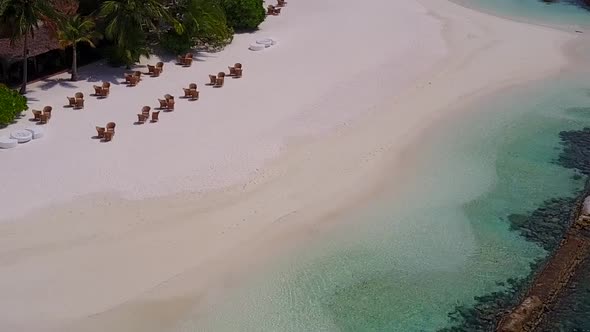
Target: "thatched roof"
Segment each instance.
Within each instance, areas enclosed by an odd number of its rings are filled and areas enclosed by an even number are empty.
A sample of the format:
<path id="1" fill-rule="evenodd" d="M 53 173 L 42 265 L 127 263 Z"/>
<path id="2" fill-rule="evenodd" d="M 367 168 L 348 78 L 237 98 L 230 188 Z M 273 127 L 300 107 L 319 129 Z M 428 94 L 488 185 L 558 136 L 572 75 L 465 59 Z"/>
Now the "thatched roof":
<path id="1" fill-rule="evenodd" d="M 56 38 L 55 25 L 53 22 L 44 22 L 39 25 L 39 29 L 34 30 L 34 37 L 29 36 L 28 42 L 29 56 L 32 57 L 53 50 L 60 48 L 60 46 Z M 5 61 L 11 63 L 22 59 L 23 49 L 23 38 L 12 43 L 9 38 L 0 38 L 0 58 Z M 77 10 L 78 5 L 77 1 L 69 0 L 53 0 L 52 2 L 57 10 L 63 13 L 74 14 Z"/>

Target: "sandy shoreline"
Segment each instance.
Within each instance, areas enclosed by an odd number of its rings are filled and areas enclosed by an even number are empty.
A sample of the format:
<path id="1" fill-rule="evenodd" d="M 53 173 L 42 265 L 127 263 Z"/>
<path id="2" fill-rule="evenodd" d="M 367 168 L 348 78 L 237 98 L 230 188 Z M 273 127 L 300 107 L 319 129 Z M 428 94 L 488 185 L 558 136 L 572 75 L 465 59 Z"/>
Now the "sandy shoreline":
<path id="1" fill-rule="evenodd" d="M 130 110 L 114 109 L 123 99 L 114 97 L 121 88 L 112 90 L 113 97 L 102 101 L 88 100 L 87 109 L 78 114 L 57 114 L 48 130 L 59 132 L 41 141 L 0 153 L 4 187 L 0 191 L 4 204 L 0 232 L 0 289 L 2 293 L 0 325 L 5 330 L 116 331 L 161 331 L 192 305 L 205 305 L 215 291 L 240 283 L 225 271 L 239 270 L 239 265 L 258 264 L 267 256 L 315 234 L 323 218 L 378 190 L 386 166 L 396 162 L 405 174 L 412 166 L 403 164 L 403 154 L 423 132 L 440 121 L 452 121 L 454 105 L 469 101 L 489 91 L 543 77 L 559 70 L 567 61 L 560 48 L 572 35 L 477 13 L 441 0 L 395 3 L 375 0 L 370 10 L 364 4 L 334 10 L 335 2 L 298 1 L 289 5 L 283 17 L 269 19 L 259 34 L 277 37 L 281 43 L 264 55 L 243 50 L 255 37 L 240 35 L 227 50 L 196 65 L 194 80 L 172 65 L 164 68 L 183 81 L 166 81 L 166 74 L 125 92 L 128 99 L 141 98 L 142 102 Z M 190 110 L 182 100 L 176 111 L 154 127 L 136 128 L 131 125 L 144 99 L 150 106 L 161 93 L 176 92 L 196 79 L 204 97 Z M 230 81 L 224 89 L 212 90 L 203 85 L 206 75 L 236 61 L 247 63 L 244 80 Z M 89 139 L 96 121 L 118 120 L 123 128 L 113 144 L 103 145 Z M 64 87 L 30 93 L 43 106 L 50 97 L 58 106 L 72 88 Z M 341 24 L 365 10 L 369 22 L 363 31 Z M 15 220 L 33 201 L 54 206 Z M 42 164 L 52 175 L 32 184 L 27 180 Z M 129 201 L 112 194 L 95 194 L 114 191 L 132 199 L 178 193 L 168 197 Z M 148 306 L 151 302 L 172 306 L 176 312 L 162 311 L 163 305 Z M 21 189 L 24 184 L 35 186 L 32 194 Z M 161 143 L 163 136 L 184 138 Z M 117 78 L 120 70 L 107 69 Z M 386 35 L 394 43 L 382 43 Z M 153 169 L 161 170 L 152 180 Z M 78 195 L 86 196 L 64 204 Z M 63 151 L 49 146 L 63 146 Z M 73 156 L 71 151 L 85 151 Z"/>

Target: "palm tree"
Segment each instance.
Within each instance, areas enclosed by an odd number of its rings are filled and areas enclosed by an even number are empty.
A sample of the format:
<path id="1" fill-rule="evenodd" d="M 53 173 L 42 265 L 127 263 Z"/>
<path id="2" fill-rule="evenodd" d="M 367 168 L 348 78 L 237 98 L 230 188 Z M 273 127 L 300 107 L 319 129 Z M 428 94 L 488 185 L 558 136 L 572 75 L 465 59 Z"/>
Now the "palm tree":
<path id="1" fill-rule="evenodd" d="M 11 41 L 13 44 L 18 40 L 23 39 L 23 75 L 22 84 L 20 90 L 20 94 L 25 94 L 28 74 L 27 70 L 28 56 L 28 41 L 29 35 L 34 38 L 34 32 L 39 26 L 41 19 L 53 19 L 57 16 L 53 8 L 52 3 L 48 0 L 0 0 L 0 8 L 2 11 L 0 19 L 9 27 Z"/>
<path id="2" fill-rule="evenodd" d="M 105 36 L 115 43 L 117 56 L 128 66 L 138 61 L 141 55 L 148 55 L 147 40 L 147 36 L 146 32 L 159 32 L 157 22 L 163 21 L 171 23 L 179 33 L 183 31 L 180 23 L 172 17 L 163 3 L 159 0 L 107 0 L 102 4 L 98 15 L 105 20 Z"/>
<path id="3" fill-rule="evenodd" d="M 95 47 L 93 39 L 99 38 L 99 34 L 95 30 L 95 24 L 92 19 L 78 15 L 72 16 L 65 16 L 58 21 L 58 38 L 59 42 L 62 47 L 72 46 L 72 59 L 71 80 L 74 81 L 78 80 L 77 67 L 77 44 L 81 42 L 87 42 L 91 47 Z"/>

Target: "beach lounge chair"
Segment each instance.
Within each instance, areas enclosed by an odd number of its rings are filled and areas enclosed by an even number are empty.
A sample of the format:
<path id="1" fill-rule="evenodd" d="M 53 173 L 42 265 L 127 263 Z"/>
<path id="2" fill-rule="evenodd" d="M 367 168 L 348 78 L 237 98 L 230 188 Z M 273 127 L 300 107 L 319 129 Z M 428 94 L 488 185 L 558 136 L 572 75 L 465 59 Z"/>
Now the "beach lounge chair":
<path id="1" fill-rule="evenodd" d="M 233 65 L 235 66 L 228 66 L 229 72 L 228 76 L 234 76 L 235 74 L 235 72 L 237 68 L 241 68 L 241 64 L 240 63 L 236 63 L 236 64 Z"/>
<path id="2" fill-rule="evenodd" d="M 94 95 L 96 96 L 100 96 L 102 92 L 102 88 L 101 86 L 93 85 L 93 87 L 95 91 Z"/>
<path id="3" fill-rule="evenodd" d="M 149 117 L 149 113 L 151 109 L 149 106 L 144 106 L 142 109 L 142 113 L 140 114 L 143 114 L 146 118 L 147 120 Z"/>
<path id="4" fill-rule="evenodd" d="M 154 77 L 159 77 L 161 73 L 161 68 L 157 67 L 156 67 L 153 71 L 151 76 Z"/>
<path id="5" fill-rule="evenodd" d="M 147 65 L 148 69 L 148 73 L 152 75 L 153 75 L 154 72 L 156 68 L 154 65 Z"/>
<path id="6" fill-rule="evenodd" d="M 209 85 L 215 85 L 217 77 L 216 75 L 209 75 L 210 81 Z"/>
<path id="7" fill-rule="evenodd" d="M 76 92 L 75 94 L 75 98 L 78 99 L 83 99 L 84 97 L 83 93 L 81 92 Z"/>
<path id="8" fill-rule="evenodd" d="M 273 5 L 269 5 L 267 8 L 267 15 L 275 15 L 275 7 Z"/>
<path id="9" fill-rule="evenodd" d="M 129 80 L 128 85 L 129 86 L 136 86 L 139 81 L 139 76 L 133 75 L 132 75 Z"/>
<path id="10" fill-rule="evenodd" d="M 43 114 L 46 114 L 49 120 L 51 117 L 51 111 L 52 111 L 51 107 L 45 107 L 43 111 Z"/>
<path id="11" fill-rule="evenodd" d="M 214 86 L 214 87 L 219 88 L 223 86 L 224 82 L 224 77 L 218 77 L 216 80 L 216 82 Z"/>
<path id="12" fill-rule="evenodd" d="M 38 124 L 46 124 L 48 122 L 49 118 L 48 114 L 45 113 L 40 115 Z"/>
<path id="13" fill-rule="evenodd" d="M 275 16 L 280 15 L 281 11 L 281 8 L 275 8 L 274 10 L 274 14 Z"/>
<path id="14" fill-rule="evenodd" d="M 105 138 L 107 133 L 110 133 L 111 137 L 114 136 L 115 132 L 115 130 L 116 124 L 114 122 L 111 122 L 107 123 L 106 127 Z"/>
<path id="15" fill-rule="evenodd" d="M 74 109 L 80 109 L 84 108 L 84 99 L 82 98 L 76 98 L 75 105 L 74 104 Z"/>
<path id="16" fill-rule="evenodd" d="M 158 99 L 160 105 L 159 108 L 162 109 L 166 109 L 167 107 L 167 100 L 165 99 Z"/>
<path id="17" fill-rule="evenodd" d="M 175 106 L 175 101 L 173 97 L 168 99 L 167 100 L 167 104 L 166 109 L 169 111 L 173 111 Z"/>
<path id="18" fill-rule="evenodd" d="M 229 76 L 232 76 L 236 78 L 240 78 L 242 75 L 242 64 L 240 63 L 236 63 L 233 67 L 229 67 L 228 65 L 229 71 L 230 71 Z"/>
<path id="19" fill-rule="evenodd" d="M 97 138 L 104 138 L 106 128 L 102 127 L 100 127 L 96 126 L 97 134 Z"/>
<path id="20" fill-rule="evenodd" d="M 283 7 L 288 3 L 285 0 L 277 0 L 277 7 Z"/>
<path id="21" fill-rule="evenodd" d="M 110 91 L 110 89 L 106 88 L 101 88 L 101 90 L 99 94 L 99 97 L 102 98 L 106 98 L 108 95 Z"/>
<path id="22" fill-rule="evenodd" d="M 132 73 L 126 73 L 124 77 L 125 77 L 125 83 L 129 84 L 131 80 L 134 76 Z"/>
<path id="23" fill-rule="evenodd" d="M 68 107 L 74 107 L 76 102 L 76 101 L 75 97 L 65 97 L 67 98 L 69 103 Z"/>
<path id="24" fill-rule="evenodd" d="M 179 56 L 177 59 L 177 64 L 181 65 L 185 67 L 190 67 L 192 63 L 193 58 L 193 54 L 192 53 L 188 53 L 183 56 Z"/>
<path id="25" fill-rule="evenodd" d="M 103 142 L 107 142 L 111 141 L 114 135 L 114 132 L 106 131 L 104 134 Z"/>
<path id="26" fill-rule="evenodd" d="M 160 111 L 156 111 L 152 112 L 152 118 L 151 122 L 153 123 L 154 122 L 158 122 L 159 120 L 159 115 Z"/>
<path id="27" fill-rule="evenodd" d="M 32 112 L 34 116 L 35 117 L 31 120 L 38 121 L 40 120 L 40 117 L 42 113 L 42 111 L 38 110 L 32 110 Z"/>
<path id="28" fill-rule="evenodd" d="M 191 101 L 198 100 L 199 98 L 199 91 L 197 90 L 190 90 L 190 95 L 189 97 Z"/>
<path id="29" fill-rule="evenodd" d="M 103 82 L 100 90 L 98 94 L 101 97 L 106 98 L 110 92 L 110 83 L 108 82 Z"/>
<path id="30" fill-rule="evenodd" d="M 222 87 L 224 83 L 225 72 L 221 72 L 219 74 L 218 72 L 218 77 L 216 79 L 214 87 Z"/>
<path id="31" fill-rule="evenodd" d="M 164 72 L 163 71 L 164 62 L 163 64 L 163 62 L 159 62 L 156 64 L 156 68 L 159 68 L 160 73 Z"/>
<path id="32" fill-rule="evenodd" d="M 137 114 L 138 118 L 138 122 L 136 123 L 140 124 L 144 124 L 148 117 L 147 118 L 145 114 Z"/>
<path id="33" fill-rule="evenodd" d="M 168 110 L 173 112 L 175 103 L 173 95 L 167 94 L 164 96 L 165 100 L 165 107 L 162 108 Z M 160 103 L 162 107 L 162 102 L 160 99 Z"/>
<path id="34" fill-rule="evenodd" d="M 184 94 L 184 98 L 189 98 L 191 96 L 192 90 L 190 88 L 186 89 L 188 88 L 183 88 Z"/>

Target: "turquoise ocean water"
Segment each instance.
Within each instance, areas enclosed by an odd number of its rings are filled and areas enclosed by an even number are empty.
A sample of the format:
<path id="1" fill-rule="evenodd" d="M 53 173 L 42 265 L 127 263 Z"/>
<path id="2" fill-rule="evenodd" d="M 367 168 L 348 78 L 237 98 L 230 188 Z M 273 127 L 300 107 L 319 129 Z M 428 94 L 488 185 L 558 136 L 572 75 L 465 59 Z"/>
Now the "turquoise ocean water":
<path id="1" fill-rule="evenodd" d="M 544 250 L 510 230 L 507 216 L 514 213 L 528 214 L 549 198 L 573 195 L 583 187 L 585 177 L 574 177 L 575 172 L 554 163 L 561 150 L 559 131 L 580 129 L 590 125 L 590 85 L 584 74 L 571 70 L 549 80 L 513 88 L 485 98 L 470 106 L 460 120 L 443 124 L 429 135 L 417 150 L 417 177 L 402 197 L 385 192 L 378 198 L 340 220 L 330 233 L 305 244 L 303 248 L 267 268 L 264 275 L 256 276 L 243 287 L 228 294 L 219 305 L 179 322 L 176 331 L 433 331 L 450 325 L 448 314 L 457 306 L 474 304 L 474 297 L 504 288 L 500 283 L 509 278 L 523 277 L 529 273 L 529 263 L 546 254 Z M 549 14 L 544 4 L 534 1 L 482 0 L 469 5 L 481 4 L 484 10 L 501 10 L 502 15 L 521 15 L 522 11 L 529 9 L 535 21 Z M 564 15 L 558 20 L 576 20 L 587 13 L 576 7 L 557 5 L 555 11 Z"/>
<path id="2" fill-rule="evenodd" d="M 579 25 L 580 26 L 586 26 L 590 25 L 590 19 L 588 10 L 583 8 L 579 4 L 581 0 L 562 0 L 551 3 L 545 2 L 541 0 L 450 0 L 463 6 L 490 13 L 496 15 L 505 16 L 521 20 L 542 24 L 554 25 L 567 27 Z"/>

